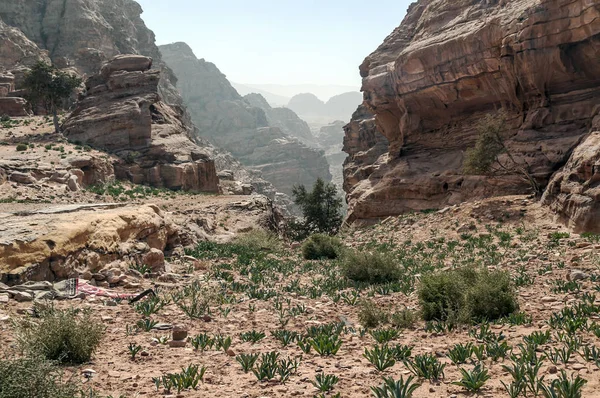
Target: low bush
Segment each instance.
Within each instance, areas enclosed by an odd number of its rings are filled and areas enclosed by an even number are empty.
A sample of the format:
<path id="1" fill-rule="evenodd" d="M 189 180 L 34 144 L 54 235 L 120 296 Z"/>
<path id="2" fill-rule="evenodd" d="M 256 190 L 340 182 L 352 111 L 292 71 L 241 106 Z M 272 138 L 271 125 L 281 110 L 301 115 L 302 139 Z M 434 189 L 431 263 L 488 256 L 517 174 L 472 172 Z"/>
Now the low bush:
<path id="1" fill-rule="evenodd" d="M 26 151 L 28 149 L 28 145 L 24 144 L 18 144 L 16 147 L 16 151 Z"/>
<path id="2" fill-rule="evenodd" d="M 68 380 L 64 380 L 61 370 L 51 362 L 39 357 L 26 357 L 28 358 L 13 359 L 0 361 L 0 398 L 71 398 L 80 397 L 78 385 Z"/>
<path id="3" fill-rule="evenodd" d="M 277 235 L 269 231 L 262 229 L 256 229 L 240 235 L 235 239 L 233 243 L 256 251 L 275 252 L 280 251 L 282 247 L 281 242 Z"/>
<path id="4" fill-rule="evenodd" d="M 509 315 L 518 309 L 518 305 L 515 292 L 512 285 L 510 275 L 502 271 L 494 271 L 480 270 L 473 268 L 463 268 L 441 272 L 423 276 L 418 290 L 418 294 L 422 317 L 426 321 L 436 320 L 463 323 L 467 323 L 472 321 L 493 320 Z"/>
<path id="5" fill-rule="evenodd" d="M 389 318 L 389 313 L 374 302 L 369 300 L 360 301 L 358 316 L 359 321 L 362 326 L 367 329 L 376 327 L 380 325 L 388 322 Z"/>
<path id="6" fill-rule="evenodd" d="M 336 259 L 341 253 L 343 248 L 343 244 L 338 238 L 322 234 L 314 234 L 305 241 L 302 246 L 302 252 L 304 259 L 310 260 L 331 259 Z"/>
<path id="7" fill-rule="evenodd" d="M 395 258 L 388 254 L 377 252 L 361 252 L 356 251 L 347 253 L 342 257 L 341 266 L 343 272 L 346 277 L 354 281 L 372 284 L 380 284 L 398 281 L 401 276 L 401 270 Z"/>
<path id="8" fill-rule="evenodd" d="M 39 318 L 23 319 L 16 324 L 16 334 L 20 348 L 27 354 L 41 357 L 63 364 L 80 364 L 89 362 L 99 344 L 105 329 L 103 325 L 95 319 L 89 311 L 73 309 L 61 310 L 51 306 L 46 308 L 39 308 L 37 312 Z"/>

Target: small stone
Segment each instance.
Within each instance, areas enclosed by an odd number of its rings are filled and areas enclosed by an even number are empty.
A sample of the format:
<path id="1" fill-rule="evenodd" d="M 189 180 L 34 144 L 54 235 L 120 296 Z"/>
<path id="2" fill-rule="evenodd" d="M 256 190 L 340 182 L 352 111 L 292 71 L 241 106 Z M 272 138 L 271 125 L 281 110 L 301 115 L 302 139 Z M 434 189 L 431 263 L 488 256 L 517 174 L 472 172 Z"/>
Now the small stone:
<path id="1" fill-rule="evenodd" d="M 180 340 L 185 340 L 188 336 L 188 328 L 182 325 L 175 325 L 174 327 L 173 325 L 172 335 L 172 339 L 175 340 L 182 341 Z"/>
<path id="2" fill-rule="evenodd" d="M 13 291 L 13 299 L 19 302 L 26 302 L 33 301 L 33 294 L 30 292 Z"/>
<path id="3" fill-rule="evenodd" d="M 584 280 L 589 278 L 589 275 L 584 272 L 580 270 L 572 270 L 569 276 L 569 280 L 574 281 Z"/>
<path id="4" fill-rule="evenodd" d="M 116 301 L 112 300 L 109 300 L 105 302 L 105 305 L 111 307 L 117 306 L 117 305 Z"/>
<path id="5" fill-rule="evenodd" d="M 236 354 L 235 353 L 232 349 L 228 349 L 226 352 L 228 356 L 233 357 L 235 357 Z"/>
<path id="6" fill-rule="evenodd" d="M 0 303 L 8 303 L 9 301 L 9 295 L 7 294 L 0 294 Z"/>
<path id="7" fill-rule="evenodd" d="M 184 339 L 183 341 L 179 340 L 171 340 L 173 341 L 169 341 L 168 345 L 172 348 L 182 348 L 186 347 L 186 343 L 187 343 Z"/>
<path id="8" fill-rule="evenodd" d="M 586 369 L 586 366 L 582 364 L 578 363 L 575 363 L 577 364 L 572 365 L 572 369 L 577 371 L 581 370 Z"/>
<path id="9" fill-rule="evenodd" d="M 150 355 L 148 351 L 146 350 L 142 350 L 140 353 L 141 356 L 146 357 Z"/>
<path id="10" fill-rule="evenodd" d="M 94 370 L 90 368 L 86 368 L 81 371 L 81 374 L 86 378 L 91 378 L 95 376 L 97 372 Z"/>
<path id="11" fill-rule="evenodd" d="M 558 370 L 556 366 L 550 366 L 548 370 L 549 373 L 551 374 L 555 374 L 559 371 Z"/>
<path id="12" fill-rule="evenodd" d="M 432 387 L 430 387 L 429 390 L 430 393 L 434 393 L 436 390 Z"/>

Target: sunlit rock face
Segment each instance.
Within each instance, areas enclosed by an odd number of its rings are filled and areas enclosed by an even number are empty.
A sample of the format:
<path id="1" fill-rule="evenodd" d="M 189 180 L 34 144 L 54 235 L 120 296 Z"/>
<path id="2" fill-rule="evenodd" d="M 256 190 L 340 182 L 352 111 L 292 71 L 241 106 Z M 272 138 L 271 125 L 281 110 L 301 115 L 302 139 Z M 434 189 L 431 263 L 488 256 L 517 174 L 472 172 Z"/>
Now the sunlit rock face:
<path id="1" fill-rule="evenodd" d="M 584 0 L 452 0 L 431 0 L 414 2 L 402 23 L 360 66 L 366 108 L 374 117 L 365 121 L 364 112 L 360 112 L 346 130 L 347 154 L 345 178 L 350 220 L 367 219 L 372 220 L 409 211 L 435 208 L 487 196 L 528 192 L 529 186 L 515 175 L 493 176 L 464 176 L 461 172 L 465 150 L 473 145 L 477 137 L 476 123 L 484 116 L 503 109 L 507 112 L 506 130 L 508 146 L 520 162 L 527 162 L 540 185 L 546 186 L 553 173 L 565 164 L 573 150 L 590 130 L 590 123 L 597 113 L 600 94 L 600 3 Z M 380 148 L 384 137 L 389 144 L 385 151 L 371 150 L 375 144 Z M 363 135 L 357 136 L 357 124 L 363 123 Z"/>

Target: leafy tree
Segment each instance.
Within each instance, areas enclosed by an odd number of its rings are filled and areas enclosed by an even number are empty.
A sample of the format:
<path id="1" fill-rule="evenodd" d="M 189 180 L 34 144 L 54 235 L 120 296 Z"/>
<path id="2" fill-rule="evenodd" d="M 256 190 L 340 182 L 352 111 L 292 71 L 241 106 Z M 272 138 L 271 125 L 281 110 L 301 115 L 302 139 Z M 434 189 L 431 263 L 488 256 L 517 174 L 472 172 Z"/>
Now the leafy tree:
<path id="1" fill-rule="evenodd" d="M 505 114 L 501 112 L 496 115 L 488 115 L 480 121 L 477 127 L 479 136 L 474 147 L 467 150 L 463 170 L 465 174 L 477 175 L 492 174 L 517 174 L 530 185 L 536 195 L 541 194 L 541 188 L 530 171 L 530 166 L 525 159 L 520 161 L 516 159 L 505 144 L 506 139 L 503 135 L 504 127 L 506 120 Z M 506 155 L 505 159 L 500 158 L 502 154 Z"/>
<path id="2" fill-rule="evenodd" d="M 292 192 L 295 204 L 300 207 L 303 215 L 302 221 L 294 223 L 292 227 L 300 239 L 314 233 L 321 233 L 333 235 L 338 232 L 342 222 L 342 199 L 337 195 L 337 191 L 335 185 L 330 183 L 325 183 L 320 177 L 313 185 L 312 191 L 308 191 L 304 185 L 295 186 Z"/>
<path id="3" fill-rule="evenodd" d="M 61 71 L 53 66 L 40 61 L 27 73 L 23 84 L 28 93 L 28 100 L 33 104 L 42 104 L 51 115 L 52 113 L 55 130 L 58 134 L 60 130 L 58 119 L 58 110 L 67 98 L 69 98 L 75 88 L 82 84 L 82 80 L 77 77 Z"/>

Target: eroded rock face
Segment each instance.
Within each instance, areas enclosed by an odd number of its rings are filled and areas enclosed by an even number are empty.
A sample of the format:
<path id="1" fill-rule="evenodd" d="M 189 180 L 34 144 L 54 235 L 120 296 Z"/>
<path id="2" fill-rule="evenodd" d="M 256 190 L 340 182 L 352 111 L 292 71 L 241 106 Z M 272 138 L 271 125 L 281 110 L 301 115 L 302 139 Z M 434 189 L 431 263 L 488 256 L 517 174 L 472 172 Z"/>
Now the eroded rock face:
<path id="1" fill-rule="evenodd" d="M 21 283 L 27 280 L 42 281 L 51 281 L 73 277 L 82 272 L 96 272 L 106 264 L 116 260 L 124 260 L 128 255 L 137 256 L 134 249 L 136 243 L 145 243 L 148 250 L 155 249 L 162 251 L 177 242 L 178 231 L 174 224 L 154 205 L 132 206 L 101 204 L 94 205 L 74 205 L 54 207 L 37 211 L 16 214 L 0 213 L 0 282 L 11 284 Z"/>
<path id="2" fill-rule="evenodd" d="M 360 68 L 366 107 L 374 113 L 377 130 L 390 142 L 386 153 L 361 159 L 363 153 L 355 148 L 372 146 L 367 144 L 354 145 L 357 128 L 347 128 L 346 191 L 348 195 L 350 219 L 376 219 L 408 211 L 435 208 L 485 196 L 529 192 L 529 187 L 515 176 L 509 175 L 500 177 L 462 176 L 461 171 L 465 150 L 473 145 L 477 137 L 476 123 L 482 116 L 504 109 L 508 113 L 506 127 L 509 138 L 507 145 L 519 161 L 526 161 L 540 185 L 545 186 L 553 173 L 563 165 L 583 135 L 588 133 L 591 119 L 597 114 L 600 95 L 600 5 L 596 2 L 581 0 L 506 1 L 432 0 L 413 3 L 402 23 L 375 52 L 366 58 Z M 361 115 L 355 121 L 361 123 Z"/>
<path id="3" fill-rule="evenodd" d="M 7 70 L 12 69 L 18 66 L 30 66 L 41 60 L 48 62 L 49 60 L 47 52 L 42 50 L 33 42 L 26 37 L 19 29 L 9 26 L 0 18 L 0 51 L 0 70 Z"/>
<path id="4" fill-rule="evenodd" d="M 567 164 L 552 179 L 541 201 L 550 207 L 559 217 L 562 221 L 578 233 L 587 232 L 600 233 L 600 131 L 594 131 L 582 141 L 573 152 Z"/>
<path id="5" fill-rule="evenodd" d="M 306 145 L 314 147 L 316 146 L 315 138 L 312 134 L 309 125 L 290 109 L 282 107 L 271 107 L 264 97 L 260 94 L 252 93 L 243 97 L 249 104 L 264 111 L 270 126 L 277 127 L 284 133 L 291 137 L 296 138 Z"/>
<path id="6" fill-rule="evenodd" d="M 148 184 L 153 186 L 187 190 L 214 192 L 218 191 L 218 180 L 214 163 L 208 153 L 190 140 L 190 129 L 183 123 L 183 110 L 162 103 L 158 91 L 160 71 L 149 69 L 152 63 L 150 58 L 133 55 L 120 55 L 102 67 L 100 74 L 90 77 L 86 82 L 86 92 L 77 104 L 75 109 L 63 125 L 63 132 L 71 141 L 80 142 L 118 155 L 123 161 L 115 165 L 116 178 L 129 180 L 137 184 Z"/>
<path id="7" fill-rule="evenodd" d="M 297 140 L 283 133 L 281 129 L 271 126 L 267 116 L 262 109 L 251 105 L 240 96 L 214 64 L 197 58 L 186 43 L 175 43 L 160 47 L 163 58 L 178 77 L 178 87 L 185 101 L 200 136 L 210 141 L 215 145 L 228 151 L 246 167 L 257 171 L 279 191 L 290 195 L 294 184 L 312 185 L 317 178 L 331 179 L 327 162 L 322 152 L 305 146 Z"/>

